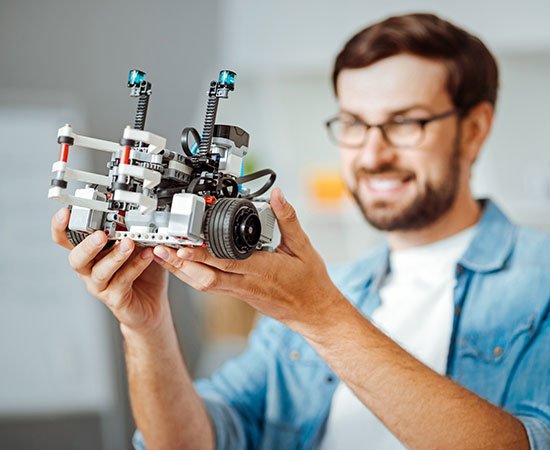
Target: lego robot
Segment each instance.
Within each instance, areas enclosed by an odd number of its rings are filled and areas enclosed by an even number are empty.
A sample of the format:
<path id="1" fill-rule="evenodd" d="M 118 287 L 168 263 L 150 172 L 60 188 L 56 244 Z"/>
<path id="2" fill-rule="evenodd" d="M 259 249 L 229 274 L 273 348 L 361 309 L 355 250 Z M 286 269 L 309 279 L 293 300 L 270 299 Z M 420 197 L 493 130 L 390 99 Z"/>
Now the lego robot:
<path id="1" fill-rule="evenodd" d="M 104 230 L 111 244 L 128 236 L 140 246 L 166 245 L 175 248 L 183 246 L 206 246 L 212 255 L 226 259 L 246 259 L 255 250 L 267 249 L 273 238 L 275 218 L 268 202 L 260 197 L 274 184 L 276 176 L 272 170 L 266 169 L 243 176 L 243 159 L 248 152 L 249 134 L 238 126 L 215 124 L 219 99 L 228 98 L 229 92 L 234 90 L 236 73 L 226 70 L 220 72 L 218 81 L 212 81 L 209 88 L 206 114 L 202 134 L 193 128 L 185 128 L 180 136 L 183 153 L 167 150 L 165 138 L 143 130 L 152 86 L 142 71 L 134 70 L 129 72 L 128 84 L 131 96 L 139 99 L 133 128 L 127 125 L 119 143 L 77 135 L 68 123 L 58 130 L 59 160 L 53 164 L 51 184 L 48 197 L 69 205 L 71 213 L 66 233 L 71 243 L 76 246 L 89 234 L 97 230 Z M 67 162 L 70 146 L 79 146 L 111 153 L 108 176 L 69 168 Z M 243 184 L 266 177 L 267 181 L 256 192 L 251 192 Z M 66 192 L 69 179 L 85 183 L 85 187 L 76 189 L 73 196 Z"/>

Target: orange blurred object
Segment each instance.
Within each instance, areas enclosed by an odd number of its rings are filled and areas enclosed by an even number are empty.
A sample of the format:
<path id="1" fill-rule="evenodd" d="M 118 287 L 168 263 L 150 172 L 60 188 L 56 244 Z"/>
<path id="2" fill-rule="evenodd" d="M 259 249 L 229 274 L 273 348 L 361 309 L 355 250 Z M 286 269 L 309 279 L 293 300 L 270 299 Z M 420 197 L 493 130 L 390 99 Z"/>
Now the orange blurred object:
<path id="1" fill-rule="evenodd" d="M 310 173 L 308 180 L 309 191 L 315 200 L 321 203 L 338 203 L 344 198 L 347 193 L 345 185 L 338 170 L 332 169 L 313 169 Z"/>

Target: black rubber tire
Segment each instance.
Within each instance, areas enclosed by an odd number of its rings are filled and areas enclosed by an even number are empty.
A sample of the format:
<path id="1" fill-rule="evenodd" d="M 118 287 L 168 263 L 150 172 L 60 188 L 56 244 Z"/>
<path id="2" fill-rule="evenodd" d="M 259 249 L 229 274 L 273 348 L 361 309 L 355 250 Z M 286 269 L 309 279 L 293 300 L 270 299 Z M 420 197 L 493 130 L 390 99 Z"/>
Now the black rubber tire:
<path id="1" fill-rule="evenodd" d="M 258 244 L 261 233 L 261 225 L 257 210 L 252 202 L 246 199 L 228 198 L 222 198 L 217 200 L 211 208 L 207 210 L 205 224 L 205 239 L 208 250 L 215 257 L 223 259 L 236 259 L 240 260 L 248 258 L 252 253 Z"/>
<path id="2" fill-rule="evenodd" d="M 67 228 L 65 231 L 67 237 L 70 243 L 75 247 L 83 241 L 89 234 L 84 232 L 78 231 L 74 231 Z"/>
<path id="3" fill-rule="evenodd" d="M 88 233 L 79 231 L 74 231 L 67 228 L 65 231 L 67 237 L 70 243 L 75 247 L 82 242 L 85 238 L 92 233 Z M 109 240 L 102 249 L 107 250 L 111 248 L 115 244 L 115 240 Z"/>

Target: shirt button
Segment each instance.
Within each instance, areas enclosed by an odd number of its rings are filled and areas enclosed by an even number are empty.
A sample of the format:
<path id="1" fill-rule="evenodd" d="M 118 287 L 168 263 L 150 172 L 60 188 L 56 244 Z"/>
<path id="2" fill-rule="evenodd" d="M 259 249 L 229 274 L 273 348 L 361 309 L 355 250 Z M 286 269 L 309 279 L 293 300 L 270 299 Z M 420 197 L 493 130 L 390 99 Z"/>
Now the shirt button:
<path id="1" fill-rule="evenodd" d="M 296 361 L 300 359 L 300 353 L 298 351 L 294 350 L 292 352 L 291 350 L 289 357 L 290 355 L 291 360 Z"/>
<path id="2" fill-rule="evenodd" d="M 502 347 L 498 346 L 494 348 L 493 352 L 494 356 L 498 357 L 499 356 L 503 353 L 503 351 Z"/>
<path id="3" fill-rule="evenodd" d="M 461 308 L 460 306 L 456 306 L 455 309 L 455 315 L 458 316 L 459 316 L 461 312 Z"/>
<path id="4" fill-rule="evenodd" d="M 328 375 L 326 378 L 326 382 L 330 384 L 334 382 L 334 377 L 332 375 Z"/>
<path id="5" fill-rule="evenodd" d="M 456 270 L 457 274 L 462 274 L 464 271 L 463 267 L 461 265 L 457 265 Z"/>

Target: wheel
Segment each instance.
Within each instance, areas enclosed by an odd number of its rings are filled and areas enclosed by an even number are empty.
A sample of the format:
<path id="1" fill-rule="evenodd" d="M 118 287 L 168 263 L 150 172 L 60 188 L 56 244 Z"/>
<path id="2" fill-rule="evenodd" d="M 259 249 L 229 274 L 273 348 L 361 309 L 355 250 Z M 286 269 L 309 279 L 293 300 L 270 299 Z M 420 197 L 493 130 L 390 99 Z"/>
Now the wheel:
<path id="1" fill-rule="evenodd" d="M 221 198 L 206 212 L 205 237 L 207 247 L 211 254 L 221 259 L 245 259 L 249 257 L 258 244 L 261 234 L 261 224 L 258 213 L 253 203 L 245 199 L 229 198 Z"/>
<path id="2" fill-rule="evenodd" d="M 79 231 L 73 231 L 66 227 L 65 233 L 70 243 L 75 247 L 83 241 L 90 233 Z M 107 250 L 111 248 L 115 244 L 115 240 L 109 240 L 102 249 Z"/>
<path id="3" fill-rule="evenodd" d="M 89 234 L 84 232 L 78 231 L 74 231 L 67 228 L 65 231 L 67 237 L 70 243 L 75 247 L 83 241 Z"/>

